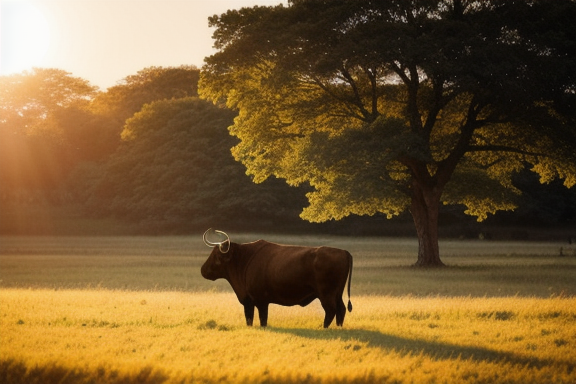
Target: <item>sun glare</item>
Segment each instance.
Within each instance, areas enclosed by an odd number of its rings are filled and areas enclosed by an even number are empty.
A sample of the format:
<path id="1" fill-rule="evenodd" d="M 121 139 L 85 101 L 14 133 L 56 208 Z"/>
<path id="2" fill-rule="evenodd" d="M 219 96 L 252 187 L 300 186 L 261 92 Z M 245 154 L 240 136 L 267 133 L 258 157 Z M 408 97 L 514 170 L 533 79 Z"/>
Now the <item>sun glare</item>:
<path id="1" fill-rule="evenodd" d="M 50 46 L 50 29 L 48 21 L 42 11 L 32 4 L 25 1 L 2 1 L 1 18 L 1 65 L 0 70 L 2 74 L 7 74 L 21 72 L 35 66 L 42 66 L 43 60 Z"/>

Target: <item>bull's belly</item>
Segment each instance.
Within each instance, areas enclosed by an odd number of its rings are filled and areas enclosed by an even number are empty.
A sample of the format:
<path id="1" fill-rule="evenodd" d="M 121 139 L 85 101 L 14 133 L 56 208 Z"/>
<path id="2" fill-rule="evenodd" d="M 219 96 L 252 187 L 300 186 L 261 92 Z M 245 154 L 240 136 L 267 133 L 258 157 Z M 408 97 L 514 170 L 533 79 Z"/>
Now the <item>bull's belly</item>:
<path id="1" fill-rule="evenodd" d="M 305 306 L 309 304 L 318 297 L 317 293 L 310 289 L 298 289 L 293 287 L 293 288 L 281 291 L 277 290 L 273 291 L 267 290 L 261 293 L 263 295 L 254 295 L 254 301 L 257 302 L 276 304 L 284 306 L 294 306 L 296 305 Z"/>
<path id="2" fill-rule="evenodd" d="M 279 299 L 274 301 L 270 301 L 270 303 L 285 306 L 292 306 L 299 305 L 303 307 L 308 305 L 309 304 L 318 297 L 316 296 L 318 295 L 312 294 L 307 296 L 295 298 L 291 298 Z"/>

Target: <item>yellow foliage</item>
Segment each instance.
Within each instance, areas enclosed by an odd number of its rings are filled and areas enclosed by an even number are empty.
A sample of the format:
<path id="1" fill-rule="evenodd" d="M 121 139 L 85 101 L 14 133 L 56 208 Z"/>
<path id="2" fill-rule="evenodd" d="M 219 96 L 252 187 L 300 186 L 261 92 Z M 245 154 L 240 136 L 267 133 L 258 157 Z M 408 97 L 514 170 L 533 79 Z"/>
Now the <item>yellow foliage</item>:
<path id="1" fill-rule="evenodd" d="M 498 210 L 505 211 L 513 211 L 517 206 L 513 203 L 509 203 L 503 202 L 497 203 L 491 199 L 473 199 L 475 198 L 467 199 L 466 198 L 461 200 L 462 204 L 463 204 L 468 208 L 463 212 L 466 214 L 477 217 L 477 221 L 480 222 L 484 220 L 488 217 L 488 214 L 495 214 Z"/>
<path id="2" fill-rule="evenodd" d="M 560 164 L 549 158 L 539 158 L 539 162 L 533 166 L 532 170 L 540 175 L 540 183 L 548 183 L 557 178 L 564 179 L 564 184 L 568 189 L 576 185 L 576 164 Z"/>

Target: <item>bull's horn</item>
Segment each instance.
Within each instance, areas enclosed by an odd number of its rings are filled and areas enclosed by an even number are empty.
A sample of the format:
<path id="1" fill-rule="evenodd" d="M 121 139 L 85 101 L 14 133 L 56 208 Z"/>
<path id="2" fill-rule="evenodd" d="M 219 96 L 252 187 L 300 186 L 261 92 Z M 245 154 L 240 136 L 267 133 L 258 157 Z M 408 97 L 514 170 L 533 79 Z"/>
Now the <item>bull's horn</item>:
<path id="1" fill-rule="evenodd" d="M 215 232 L 223 235 L 226 236 L 226 240 L 222 241 L 224 242 L 219 243 L 219 249 L 222 253 L 226 253 L 230 250 L 230 246 L 231 244 L 229 236 L 224 232 L 222 231 L 216 230 Z"/>
<path id="2" fill-rule="evenodd" d="M 210 228 L 203 235 L 203 240 L 206 245 L 210 247 L 217 246 L 219 247 L 219 249 L 222 253 L 226 253 L 229 251 L 230 247 L 230 239 L 228 235 L 224 232 L 223 231 L 215 230 L 214 231 L 214 232 L 225 236 L 226 238 L 227 239 L 221 242 L 212 242 L 207 239 L 207 236 L 209 232 L 214 230 Z"/>
<path id="3" fill-rule="evenodd" d="M 209 247 L 214 247 L 212 246 L 220 245 L 220 243 L 213 243 L 207 240 L 207 236 L 210 231 L 212 231 L 212 228 L 209 228 L 203 235 L 203 240 L 205 244 Z"/>

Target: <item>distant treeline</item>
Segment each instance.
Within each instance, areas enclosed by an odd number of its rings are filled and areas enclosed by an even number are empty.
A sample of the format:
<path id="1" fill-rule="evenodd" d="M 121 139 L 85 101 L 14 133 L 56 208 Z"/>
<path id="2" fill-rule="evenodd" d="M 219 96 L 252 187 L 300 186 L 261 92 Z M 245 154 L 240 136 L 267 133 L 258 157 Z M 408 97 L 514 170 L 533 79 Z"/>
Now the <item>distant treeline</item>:
<path id="1" fill-rule="evenodd" d="M 307 204 L 307 187 L 290 188 L 283 180 L 270 179 L 260 184 L 253 183 L 242 165 L 234 160 L 229 150 L 238 142 L 227 130 L 236 116 L 235 112 L 197 98 L 199 70 L 191 65 L 175 68 L 148 67 L 103 92 L 66 72 L 54 69 L 39 69 L 0 78 L 0 234 L 35 234 L 50 233 L 50 223 L 58 222 L 58 216 L 68 218 L 72 233 L 89 233 L 92 227 L 86 223 L 100 222 L 102 226 L 117 225 L 121 233 L 166 234 L 185 234 L 211 227 L 227 229 L 290 232 L 311 231 L 344 234 L 409 236 L 415 233 L 408 214 L 388 221 L 383 216 L 367 217 L 351 217 L 338 222 L 311 224 L 299 219 L 299 213 Z M 441 220 L 441 234 L 454 237 L 476 237 L 496 226 L 572 228 L 576 227 L 576 191 L 564 188 L 560 182 L 542 186 L 532 172 L 523 172 L 515 176 L 515 184 L 523 193 L 517 211 L 496 214 L 482 224 L 452 208 L 444 210 Z"/>

